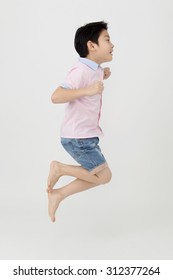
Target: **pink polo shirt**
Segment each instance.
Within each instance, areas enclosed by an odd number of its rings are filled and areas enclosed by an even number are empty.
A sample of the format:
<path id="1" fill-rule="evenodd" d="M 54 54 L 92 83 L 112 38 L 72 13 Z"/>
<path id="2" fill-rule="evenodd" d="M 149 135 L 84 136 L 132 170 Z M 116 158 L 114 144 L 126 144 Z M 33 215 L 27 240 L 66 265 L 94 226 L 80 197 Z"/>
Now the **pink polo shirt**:
<path id="1" fill-rule="evenodd" d="M 66 138 L 83 138 L 98 137 L 104 135 L 99 125 L 99 122 L 101 114 L 102 98 L 102 94 L 97 94 L 93 96 L 85 96 L 74 100 L 68 103 L 65 111 L 65 115 L 61 127 L 60 136 Z M 90 85 L 94 82 L 100 80 L 98 81 L 103 81 L 103 69 L 95 62 L 85 58 L 80 57 L 78 62 L 74 65 L 68 73 L 64 83 L 60 85 L 65 88 L 76 89 L 86 87 Z"/>

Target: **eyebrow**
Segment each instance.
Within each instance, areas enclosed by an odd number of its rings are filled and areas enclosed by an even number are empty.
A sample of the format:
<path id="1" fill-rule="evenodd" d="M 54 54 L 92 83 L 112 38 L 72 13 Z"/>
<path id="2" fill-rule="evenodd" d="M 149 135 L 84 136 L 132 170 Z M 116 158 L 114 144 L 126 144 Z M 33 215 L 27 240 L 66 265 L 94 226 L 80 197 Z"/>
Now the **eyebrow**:
<path id="1" fill-rule="evenodd" d="M 110 36 L 108 35 L 103 36 L 106 37 L 110 39 Z"/>

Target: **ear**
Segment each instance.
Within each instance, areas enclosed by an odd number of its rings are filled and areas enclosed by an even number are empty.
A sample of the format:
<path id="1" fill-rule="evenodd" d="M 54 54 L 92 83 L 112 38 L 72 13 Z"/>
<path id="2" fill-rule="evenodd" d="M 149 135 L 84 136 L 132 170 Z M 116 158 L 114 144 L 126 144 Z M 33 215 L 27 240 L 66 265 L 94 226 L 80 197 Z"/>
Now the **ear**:
<path id="1" fill-rule="evenodd" d="M 95 51 L 96 47 L 96 43 L 92 42 L 93 41 L 89 41 L 88 40 L 87 45 L 89 52 L 91 52 Z"/>

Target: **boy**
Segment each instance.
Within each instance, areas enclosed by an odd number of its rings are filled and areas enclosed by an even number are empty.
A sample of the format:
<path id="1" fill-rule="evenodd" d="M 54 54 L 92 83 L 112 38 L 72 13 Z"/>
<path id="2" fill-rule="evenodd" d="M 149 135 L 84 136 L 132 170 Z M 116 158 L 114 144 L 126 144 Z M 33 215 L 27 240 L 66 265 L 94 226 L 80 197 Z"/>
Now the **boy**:
<path id="1" fill-rule="evenodd" d="M 107 78 L 111 75 L 109 68 L 101 69 L 100 64 L 112 60 L 112 56 L 114 45 L 111 43 L 109 34 L 107 30 L 107 23 L 102 21 L 89 23 L 79 28 L 76 32 L 74 42 L 74 46 L 80 57 L 78 62 L 72 67 L 67 76 L 65 82 L 58 87 L 52 95 L 52 102 L 55 104 L 68 102 L 64 119 L 61 128 L 61 142 L 66 151 L 81 165 L 79 166 L 68 165 L 55 161 L 51 162 L 47 185 L 48 198 L 49 204 L 49 215 L 52 221 L 55 222 L 55 213 L 61 201 L 70 195 L 83 191 L 102 184 L 108 183 L 111 179 L 111 172 L 98 144 L 99 142 L 99 137 L 103 135 L 101 128 L 99 126 L 99 121 L 101 112 L 101 108 L 103 87 L 103 79 Z M 52 189 L 60 177 L 65 175 L 77 178 L 67 185 L 57 189 Z"/>

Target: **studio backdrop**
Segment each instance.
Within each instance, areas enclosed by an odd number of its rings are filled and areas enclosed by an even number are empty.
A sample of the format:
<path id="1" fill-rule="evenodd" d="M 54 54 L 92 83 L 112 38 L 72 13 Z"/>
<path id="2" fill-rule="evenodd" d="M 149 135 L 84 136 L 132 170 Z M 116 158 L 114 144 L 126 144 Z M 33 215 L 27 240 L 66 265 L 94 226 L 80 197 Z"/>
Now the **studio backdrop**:
<path id="1" fill-rule="evenodd" d="M 0 217 L 1 221 L 0 240 L 0 259 L 171 259 L 173 255 L 173 227 L 172 223 L 173 213 L 173 181 L 172 177 L 173 139 L 173 112 L 172 108 L 173 100 L 173 35 L 173 1 L 150 0 L 81 1 L 37 0 L 0 0 L 0 133 L 0 171 Z M 56 223 L 52 225 L 47 212 L 47 202 L 46 185 L 50 161 L 55 160 L 73 164 L 75 163 L 62 148 L 59 137 L 59 131 L 66 104 L 57 105 L 51 104 L 51 94 L 64 80 L 69 68 L 79 59 L 73 45 L 74 35 L 77 28 L 85 23 L 101 20 L 108 22 L 109 32 L 114 48 L 113 61 L 104 65 L 111 68 L 111 77 L 104 82 L 103 106 L 101 120 L 104 136 L 100 141 L 102 149 L 113 173 L 112 181 L 108 184 L 70 197 L 61 204 L 57 212 Z M 63 186 L 73 178 L 62 178 L 55 187 Z"/>

